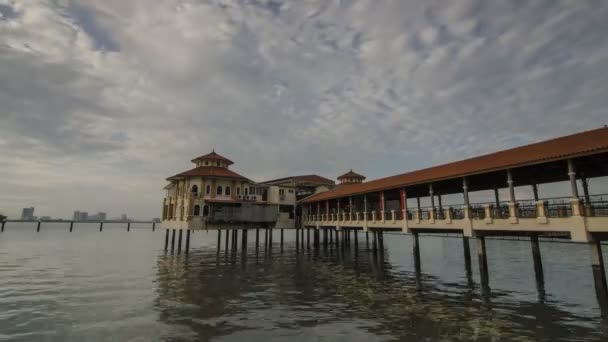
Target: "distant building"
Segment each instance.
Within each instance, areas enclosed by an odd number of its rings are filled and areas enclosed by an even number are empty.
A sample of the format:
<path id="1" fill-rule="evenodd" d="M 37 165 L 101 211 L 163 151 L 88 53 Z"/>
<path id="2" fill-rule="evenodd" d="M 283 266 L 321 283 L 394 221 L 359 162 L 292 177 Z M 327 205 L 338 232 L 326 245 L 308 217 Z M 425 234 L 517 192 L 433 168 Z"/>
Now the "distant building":
<path id="1" fill-rule="evenodd" d="M 40 220 L 44 221 L 49 220 L 53 219 L 52 218 L 51 216 L 42 216 L 41 215 Z"/>
<path id="2" fill-rule="evenodd" d="M 161 221 L 161 219 L 159 218 L 154 218 L 153 217 L 152 222 L 156 223 L 160 223 Z"/>
<path id="3" fill-rule="evenodd" d="M 73 214 L 73 221 L 79 221 L 80 219 L 80 211 L 74 211 Z"/>
<path id="4" fill-rule="evenodd" d="M 79 215 L 78 221 L 88 221 L 89 219 L 88 212 L 80 212 Z"/>
<path id="5" fill-rule="evenodd" d="M 97 215 L 97 220 L 100 221 L 105 221 L 107 217 L 107 214 L 104 212 L 99 212 Z"/>
<path id="6" fill-rule="evenodd" d="M 35 208 L 33 207 L 29 207 L 31 208 L 23 208 L 22 211 L 21 219 L 24 220 L 34 220 L 34 214 Z"/>
<path id="7" fill-rule="evenodd" d="M 125 221 L 128 220 L 127 214 L 121 214 L 121 220 Z"/>

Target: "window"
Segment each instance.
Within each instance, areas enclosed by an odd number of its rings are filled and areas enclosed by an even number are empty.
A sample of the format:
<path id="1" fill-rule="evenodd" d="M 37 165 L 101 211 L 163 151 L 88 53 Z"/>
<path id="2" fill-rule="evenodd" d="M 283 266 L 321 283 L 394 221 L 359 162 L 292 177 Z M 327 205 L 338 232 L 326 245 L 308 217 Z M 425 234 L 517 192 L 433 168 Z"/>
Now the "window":
<path id="1" fill-rule="evenodd" d="M 240 195 L 240 187 L 237 187 L 236 190 L 236 194 L 239 195 Z"/>
<path id="2" fill-rule="evenodd" d="M 194 193 L 198 193 L 198 187 L 197 185 L 193 185 L 191 189 L 191 192 Z"/>
<path id="3" fill-rule="evenodd" d="M 199 205 L 195 205 L 194 208 L 194 214 L 192 215 L 196 216 L 199 216 L 200 214 L 200 207 Z"/>
<path id="4" fill-rule="evenodd" d="M 279 194 L 280 196 L 284 196 L 285 194 L 285 189 L 279 189 Z"/>
<path id="5" fill-rule="evenodd" d="M 217 166 L 220 166 L 220 162 L 218 160 L 217 162 Z"/>
<path id="6" fill-rule="evenodd" d="M 206 167 L 208 165 L 208 161 L 205 161 L 204 164 Z"/>
<path id="7" fill-rule="evenodd" d="M 205 205 L 203 208 L 203 217 L 207 217 L 209 214 L 209 206 Z"/>
<path id="8" fill-rule="evenodd" d="M 248 188 L 245 188 L 244 190 L 244 194 L 247 195 L 248 195 Z"/>
<path id="9" fill-rule="evenodd" d="M 293 189 L 289 189 L 288 192 L 288 193 L 292 193 L 295 191 Z"/>
<path id="10" fill-rule="evenodd" d="M 222 186 L 218 186 L 217 189 L 216 194 L 218 195 L 222 195 L 222 191 L 223 192 Z"/>
<path id="11" fill-rule="evenodd" d="M 226 196 L 230 196 L 231 194 L 231 189 L 228 185 L 225 190 L 225 194 Z"/>
<path id="12" fill-rule="evenodd" d="M 207 195 L 210 194 L 211 189 L 209 184 L 208 186 L 207 184 L 206 189 L 206 193 Z"/>

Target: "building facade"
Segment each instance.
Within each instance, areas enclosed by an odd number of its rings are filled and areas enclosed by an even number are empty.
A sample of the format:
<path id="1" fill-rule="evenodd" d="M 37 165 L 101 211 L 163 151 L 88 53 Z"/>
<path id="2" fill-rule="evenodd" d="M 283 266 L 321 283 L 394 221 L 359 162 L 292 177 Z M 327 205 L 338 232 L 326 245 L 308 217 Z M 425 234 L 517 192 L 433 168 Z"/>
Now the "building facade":
<path id="1" fill-rule="evenodd" d="M 207 154 L 192 160 L 194 168 L 166 179 L 170 183 L 164 188 L 166 192 L 162 208 L 162 220 L 161 227 L 168 229 L 214 229 L 231 225 L 254 225 L 262 227 L 287 228 L 293 228 L 296 222 L 296 202 L 298 198 L 298 193 L 315 186 L 311 183 L 293 182 L 295 177 L 261 183 L 255 182 L 231 170 L 232 161 L 214 152 Z M 313 177 L 324 178 L 312 175 Z"/>
<path id="2" fill-rule="evenodd" d="M 22 211 L 21 219 L 24 220 L 34 220 L 34 213 L 35 209 L 34 207 L 30 207 L 28 208 L 23 208 Z"/>

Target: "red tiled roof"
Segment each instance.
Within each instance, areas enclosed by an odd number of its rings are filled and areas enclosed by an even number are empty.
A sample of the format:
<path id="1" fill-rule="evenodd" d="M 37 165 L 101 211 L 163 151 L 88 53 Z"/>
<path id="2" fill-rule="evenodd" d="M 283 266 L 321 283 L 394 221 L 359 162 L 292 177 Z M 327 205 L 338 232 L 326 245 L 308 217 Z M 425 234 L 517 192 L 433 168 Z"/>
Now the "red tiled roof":
<path id="1" fill-rule="evenodd" d="M 225 162 L 229 165 L 234 164 L 232 161 L 218 154 L 214 151 L 211 152 L 211 153 L 198 157 L 192 160 L 192 162 L 201 159 L 220 160 Z"/>
<path id="2" fill-rule="evenodd" d="M 466 176 L 476 174 L 564 159 L 602 152 L 608 152 L 608 127 L 597 129 L 557 138 L 485 155 L 428 168 L 375 180 L 364 183 L 351 185 L 347 187 L 338 187 L 332 190 L 311 196 L 301 201 L 305 203 L 382 190 L 404 186 Z"/>
<path id="3" fill-rule="evenodd" d="M 337 178 L 339 180 L 345 178 L 355 178 L 359 179 L 364 180 L 366 177 L 360 174 L 353 172 L 352 169 L 350 171 L 342 175 Z"/>
<path id="4" fill-rule="evenodd" d="M 226 168 L 221 167 L 207 166 L 200 166 L 168 178 L 167 180 L 182 177 L 203 176 L 210 177 L 229 178 L 250 181 L 246 178 Z"/>
<path id="5" fill-rule="evenodd" d="M 267 184 L 268 183 L 272 183 L 281 182 L 294 179 L 297 182 L 304 182 L 317 183 L 334 185 L 335 183 L 334 181 L 317 175 L 312 174 L 314 175 L 304 175 L 288 177 L 262 182 L 263 183 Z"/>

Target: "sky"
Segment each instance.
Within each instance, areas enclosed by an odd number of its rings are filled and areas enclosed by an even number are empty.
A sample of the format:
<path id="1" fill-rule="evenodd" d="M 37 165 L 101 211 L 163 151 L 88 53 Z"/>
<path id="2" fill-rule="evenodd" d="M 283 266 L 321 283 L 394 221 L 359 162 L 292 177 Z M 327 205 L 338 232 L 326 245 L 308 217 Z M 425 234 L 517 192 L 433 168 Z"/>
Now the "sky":
<path id="1" fill-rule="evenodd" d="M 331 178 L 352 169 L 373 179 L 598 127 L 608 123 L 608 1 L 504 0 L 325 0 L 0 0 L 0 183 L 0 213 L 18 217 L 22 207 L 36 206 L 36 214 L 70 218 L 73 210 L 106 211 L 112 218 L 126 212 L 130 217 L 148 218 L 159 216 L 166 177 L 192 168 L 191 159 L 214 150 L 236 162 L 231 169 L 257 181 L 298 174 L 316 174 Z"/>

